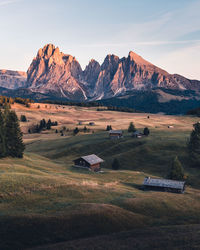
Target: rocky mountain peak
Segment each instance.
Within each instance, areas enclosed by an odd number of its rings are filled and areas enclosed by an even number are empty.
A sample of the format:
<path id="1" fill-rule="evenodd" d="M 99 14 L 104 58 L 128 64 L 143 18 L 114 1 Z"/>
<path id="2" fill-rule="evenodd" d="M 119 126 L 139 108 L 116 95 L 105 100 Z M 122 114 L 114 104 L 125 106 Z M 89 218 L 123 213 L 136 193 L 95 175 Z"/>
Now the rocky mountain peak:
<path id="1" fill-rule="evenodd" d="M 79 63 L 76 58 L 68 54 L 63 53 L 52 44 L 48 44 L 39 50 L 36 56 L 30 66 L 27 73 L 27 77 L 29 85 L 32 91 L 37 91 L 41 93 L 53 93 L 59 97 L 82 101 L 88 99 L 96 99 L 109 98 L 117 95 L 121 95 L 130 91 L 137 90 L 147 90 L 160 87 L 171 89 L 200 89 L 199 83 L 197 82 L 191 81 L 183 77 L 174 76 L 159 68 L 144 59 L 133 51 L 130 51 L 127 57 L 120 58 L 113 54 L 107 55 L 101 66 L 96 60 L 92 59 L 83 71 Z"/>
<path id="2" fill-rule="evenodd" d="M 135 52 L 131 51 L 130 51 L 128 55 L 128 60 L 133 61 L 138 64 L 143 65 L 153 65 L 151 63 L 147 61 L 137 54 Z"/>
<path id="3" fill-rule="evenodd" d="M 86 67 L 84 71 L 83 72 L 83 79 L 86 84 L 87 85 L 91 85 L 89 86 L 94 87 L 95 84 L 98 78 L 99 74 L 101 70 L 101 66 L 100 65 L 96 60 L 92 59 L 91 59 L 89 63 Z"/>

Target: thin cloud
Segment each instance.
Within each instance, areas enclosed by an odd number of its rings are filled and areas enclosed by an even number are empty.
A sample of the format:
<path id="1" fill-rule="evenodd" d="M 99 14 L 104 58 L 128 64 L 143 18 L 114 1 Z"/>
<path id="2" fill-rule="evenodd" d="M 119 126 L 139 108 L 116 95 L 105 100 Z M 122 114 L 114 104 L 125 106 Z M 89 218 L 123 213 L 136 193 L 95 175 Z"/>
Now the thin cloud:
<path id="1" fill-rule="evenodd" d="M 179 41 L 142 41 L 138 42 L 122 43 L 110 43 L 94 44 L 90 44 L 82 45 L 81 47 L 89 48 L 90 47 L 96 48 L 105 47 L 119 47 L 134 46 L 138 45 L 145 46 L 151 46 L 166 45 L 187 44 L 185 45 L 193 43 L 195 43 L 193 44 L 200 43 L 200 40 L 181 40 Z"/>
<path id="2" fill-rule="evenodd" d="M 20 1 L 18 0 L 3 0 L 5 1 L 0 1 L 0 6 L 4 6 L 9 5 Z"/>

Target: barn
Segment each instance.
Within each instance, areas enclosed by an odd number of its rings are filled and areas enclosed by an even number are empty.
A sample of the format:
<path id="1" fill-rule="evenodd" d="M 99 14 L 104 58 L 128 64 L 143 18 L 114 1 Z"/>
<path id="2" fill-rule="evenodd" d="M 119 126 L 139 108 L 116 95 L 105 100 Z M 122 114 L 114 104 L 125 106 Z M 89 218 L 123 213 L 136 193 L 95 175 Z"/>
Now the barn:
<path id="1" fill-rule="evenodd" d="M 143 184 L 144 190 L 151 190 L 164 191 L 169 192 L 184 193 L 185 187 L 185 182 L 183 181 L 178 181 L 166 179 L 160 179 L 148 177 L 147 176 L 144 180 Z"/>
<path id="2" fill-rule="evenodd" d="M 101 163 L 105 161 L 94 154 L 91 155 L 83 156 L 82 156 L 79 158 L 75 160 L 74 161 L 75 166 L 77 167 L 86 168 L 96 172 L 101 170 Z"/>
<path id="3" fill-rule="evenodd" d="M 110 130 L 109 133 L 110 138 L 113 139 L 118 139 L 123 137 L 123 131 L 121 130 Z"/>

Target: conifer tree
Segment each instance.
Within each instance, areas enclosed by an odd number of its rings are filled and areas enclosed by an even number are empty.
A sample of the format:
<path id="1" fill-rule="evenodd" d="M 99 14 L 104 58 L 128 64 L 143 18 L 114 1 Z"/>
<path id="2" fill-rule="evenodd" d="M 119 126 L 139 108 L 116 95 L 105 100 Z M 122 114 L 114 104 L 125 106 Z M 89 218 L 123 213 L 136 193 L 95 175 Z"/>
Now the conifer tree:
<path id="1" fill-rule="evenodd" d="M 79 129 L 76 127 L 73 132 L 74 135 L 77 135 L 79 133 Z"/>
<path id="2" fill-rule="evenodd" d="M 0 109 L 0 158 L 4 157 L 5 155 L 6 157 L 6 152 L 5 137 L 5 132 L 4 119 L 3 115 Z"/>
<path id="3" fill-rule="evenodd" d="M 176 156 L 173 161 L 171 169 L 169 176 L 170 179 L 177 180 L 183 180 L 184 176 L 184 171 L 182 165 L 177 156 Z"/>
<path id="4" fill-rule="evenodd" d="M 120 166 L 119 162 L 117 158 L 115 158 L 112 163 L 112 168 L 113 170 L 117 170 L 121 167 Z"/>
<path id="5" fill-rule="evenodd" d="M 194 128 L 192 132 L 191 131 L 190 139 L 188 144 L 188 148 L 190 157 L 190 159 L 192 166 L 196 167 L 200 167 L 200 124 L 199 122 L 193 125 Z"/>
<path id="6" fill-rule="evenodd" d="M 25 148 L 22 138 L 22 133 L 20 129 L 19 121 L 15 112 L 13 111 L 7 111 L 6 115 L 5 116 L 5 134 L 6 148 L 6 152 L 8 156 L 22 158 L 23 156 L 23 152 Z"/>
<path id="7" fill-rule="evenodd" d="M 147 136 L 150 134 L 150 129 L 149 131 L 148 127 L 145 127 L 143 133 L 146 137 Z"/>
<path id="8" fill-rule="evenodd" d="M 84 133 L 88 132 L 87 131 L 87 127 L 85 125 L 83 129 Z"/>
<path id="9" fill-rule="evenodd" d="M 133 122 L 130 122 L 128 130 L 128 132 L 135 132 L 136 130 L 135 126 L 134 126 Z"/>
<path id="10" fill-rule="evenodd" d="M 27 119 L 25 115 L 21 115 L 20 120 L 22 122 L 27 122 Z"/>
<path id="11" fill-rule="evenodd" d="M 49 119 L 46 125 L 47 130 L 50 130 L 51 128 L 52 123 L 50 119 Z"/>

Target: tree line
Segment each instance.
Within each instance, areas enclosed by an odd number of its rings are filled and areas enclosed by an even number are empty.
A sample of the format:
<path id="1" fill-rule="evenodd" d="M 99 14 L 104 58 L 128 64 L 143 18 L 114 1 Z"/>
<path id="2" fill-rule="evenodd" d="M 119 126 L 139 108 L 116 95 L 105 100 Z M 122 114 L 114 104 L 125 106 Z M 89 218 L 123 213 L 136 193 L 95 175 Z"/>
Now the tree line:
<path id="1" fill-rule="evenodd" d="M 10 105 L 16 103 L 18 103 L 26 106 L 29 107 L 30 103 L 34 103 L 34 101 L 28 98 L 15 97 L 15 98 L 3 96 L 0 96 L 0 107 L 5 107 L 3 108 L 7 107 L 10 108 Z"/>
<path id="2" fill-rule="evenodd" d="M 53 122 L 52 122 L 50 118 L 47 122 L 45 119 L 41 119 L 43 120 L 40 120 L 39 124 L 34 125 L 30 128 L 28 129 L 28 133 L 39 133 L 43 130 L 50 130 L 52 126 L 57 126 L 58 124 L 58 122 L 57 121 Z"/>
<path id="3" fill-rule="evenodd" d="M 22 137 L 23 135 L 21 131 L 18 118 L 15 112 L 7 108 L 3 111 L 0 110 L 0 158 L 6 157 L 9 156 L 13 157 L 22 158 L 25 147 Z"/>

